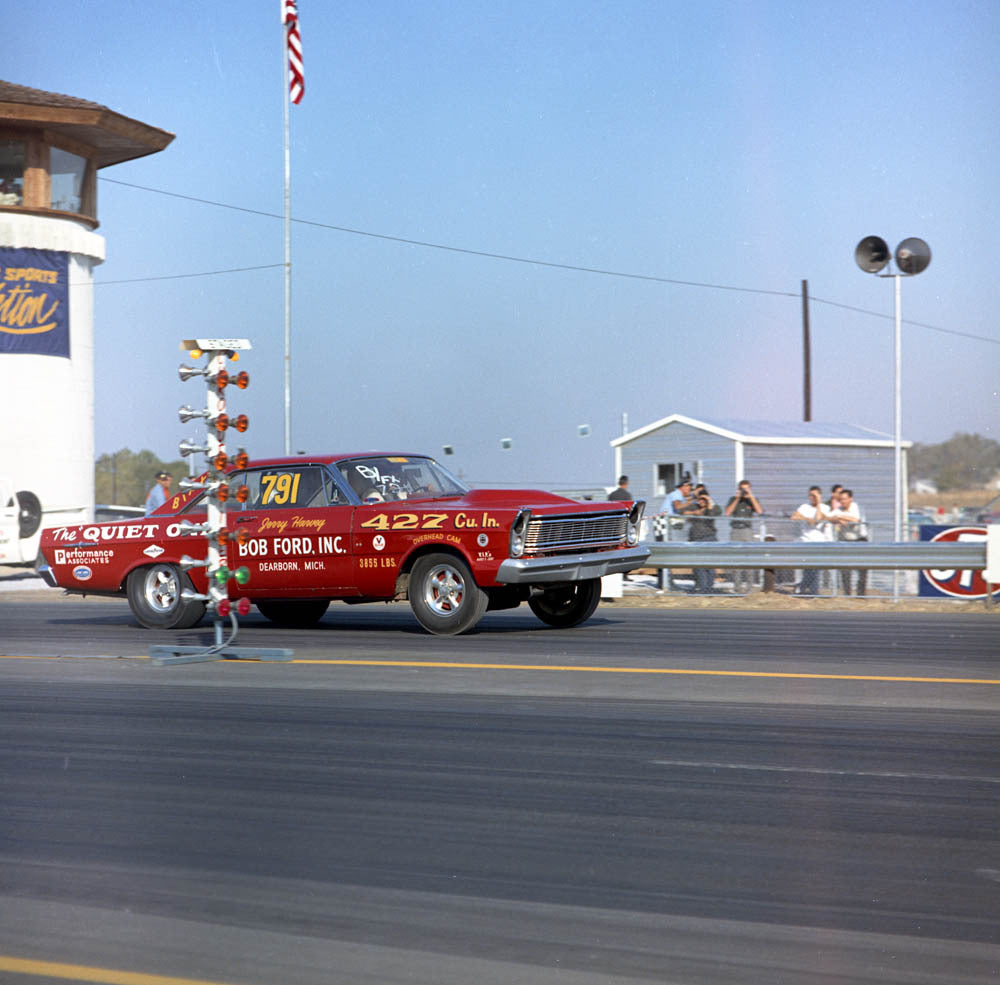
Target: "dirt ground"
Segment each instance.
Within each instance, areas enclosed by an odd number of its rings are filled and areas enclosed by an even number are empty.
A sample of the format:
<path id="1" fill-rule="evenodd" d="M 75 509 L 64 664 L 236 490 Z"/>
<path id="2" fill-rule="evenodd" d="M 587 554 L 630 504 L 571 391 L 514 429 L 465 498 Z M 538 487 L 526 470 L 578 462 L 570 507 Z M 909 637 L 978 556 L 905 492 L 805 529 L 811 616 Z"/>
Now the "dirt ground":
<path id="1" fill-rule="evenodd" d="M 1000 599 L 989 605 L 985 600 L 967 601 L 952 599 L 922 599 L 902 597 L 898 602 L 889 597 L 867 596 L 862 598 L 841 596 L 837 597 L 807 598 L 780 593 L 757 592 L 747 596 L 695 596 L 679 594 L 632 593 L 628 592 L 622 599 L 604 600 L 603 604 L 619 607 L 651 607 L 681 609 L 757 610 L 784 611 L 806 610 L 821 612 L 849 611 L 856 612 L 913 612 L 936 613 L 943 615 L 967 614 L 1000 616 Z"/>
<path id="2" fill-rule="evenodd" d="M 680 609 L 705 609 L 838 612 L 917 612 L 950 615 L 962 613 L 980 615 L 1000 615 L 1000 594 L 991 601 L 981 599 L 969 601 L 952 598 L 924 598 L 906 594 L 896 601 L 884 590 L 873 589 L 869 583 L 869 593 L 863 597 L 838 595 L 809 598 L 795 595 L 789 586 L 778 585 L 778 590 L 770 592 L 756 591 L 746 596 L 726 594 L 726 586 L 716 585 L 717 594 L 707 596 L 686 594 L 682 591 L 657 593 L 654 569 L 639 569 L 624 582 L 625 597 L 606 600 L 606 604 L 624 607 L 654 607 Z"/>

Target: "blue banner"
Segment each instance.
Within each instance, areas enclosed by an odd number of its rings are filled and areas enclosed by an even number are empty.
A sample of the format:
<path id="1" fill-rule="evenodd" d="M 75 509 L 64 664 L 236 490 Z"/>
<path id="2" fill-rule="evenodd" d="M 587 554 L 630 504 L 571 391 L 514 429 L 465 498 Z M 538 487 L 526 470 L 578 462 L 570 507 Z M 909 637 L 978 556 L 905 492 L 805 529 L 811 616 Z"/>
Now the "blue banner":
<path id="1" fill-rule="evenodd" d="M 0 248 L 0 353 L 37 354 L 70 357 L 68 286 L 69 253 L 48 250 Z"/>

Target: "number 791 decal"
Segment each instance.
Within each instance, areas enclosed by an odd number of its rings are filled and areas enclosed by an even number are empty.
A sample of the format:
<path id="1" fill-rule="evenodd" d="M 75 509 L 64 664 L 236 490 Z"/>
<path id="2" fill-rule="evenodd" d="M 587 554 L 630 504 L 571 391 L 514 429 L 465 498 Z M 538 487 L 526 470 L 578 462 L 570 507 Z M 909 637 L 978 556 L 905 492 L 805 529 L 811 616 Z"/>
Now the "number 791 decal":
<path id="1" fill-rule="evenodd" d="M 261 484 L 263 491 L 261 505 L 283 504 L 296 504 L 301 473 L 282 473 L 280 474 L 266 474 L 261 477 Z"/>
<path id="2" fill-rule="evenodd" d="M 384 513 L 380 513 L 359 524 L 361 527 L 382 530 L 389 530 L 441 529 L 444 522 L 449 514 L 431 513 L 419 515 L 410 513 L 398 513 L 391 516 Z"/>

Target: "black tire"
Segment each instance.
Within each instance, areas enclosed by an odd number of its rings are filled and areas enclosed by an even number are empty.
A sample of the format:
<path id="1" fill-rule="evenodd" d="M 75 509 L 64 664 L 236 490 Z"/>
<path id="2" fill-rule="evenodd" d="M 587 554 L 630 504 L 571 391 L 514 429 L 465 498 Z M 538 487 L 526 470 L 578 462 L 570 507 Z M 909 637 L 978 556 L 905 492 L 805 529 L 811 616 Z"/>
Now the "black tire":
<path id="1" fill-rule="evenodd" d="M 596 578 L 552 588 L 529 598 L 529 606 L 536 616 L 548 625 L 559 628 L 571 628 L 584 622 L 592 616 L 600 601 L 601 579 Z"/>
<path id="2" fill-rule="evenodd" d="M 418 558 L 409 575 L 408 598 L 415 617 L 426 630 L 435 635 L 456 635 L 472 629 L 481 619 L 487 608 L 489 600 L 487 594 L 476 584 L 469 568 L 462 560 L 450 554 L 438 553 Z"/>
<path id="3" fill-rule="evenodd" d="M 158 563 L 133 570 L 127 578 L 127 594 L 129 603 L 135 617 L 142 626 L 153 629 L 184 629 L 193 627 L 200 621 L 207 609 L 203 601 L 184 601 L 180 594 L 186 589 L 194 590 L 191 581 L 187 574 L 175 565 L 167 563 Z"/>
<path id="4" fill-rule="evenodd" d="M 327 611 L 329 604 L 329 600 L 325 599 L 307 600 L 260 600 L 255 603 L 259 611 L 270 621 L 286 627 L 307 627 L 313 625 L 319 621 Z"/>
<path id="5" fill-rule="evenodd" d="M 42 521 L 42 512 L 40 500 L 35 494 L 29 491 L 20 491 L 15 494 L 18 507 L 19 538 L 24 539 L 31 538 L 37 531 Z"/>

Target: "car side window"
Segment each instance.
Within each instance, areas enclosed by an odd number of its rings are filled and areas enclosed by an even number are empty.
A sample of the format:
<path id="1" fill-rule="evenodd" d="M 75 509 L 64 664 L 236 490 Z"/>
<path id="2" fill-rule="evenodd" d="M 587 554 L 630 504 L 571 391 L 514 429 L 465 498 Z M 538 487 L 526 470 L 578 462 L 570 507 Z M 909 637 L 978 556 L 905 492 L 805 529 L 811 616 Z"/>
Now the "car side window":
<path id="1" fill-rule="evenodd" d="M 236 506 L 235 491 L 242 485 L 247 485 L 249 494 L 243 509 L 298 509 L 327 506 L 327 492 L 322 470 L 314 466 L 282 467 L 249 471 L 235 475 L 230 480 L 230 503 Z"/>
<path id="2" fill-rule="evenodd" d="M 327 470 L 323 470 L 324 481 L 327 503 L 332 506 L 346 505 L 348 500 L 336 483 L 331 473 Z"/>

